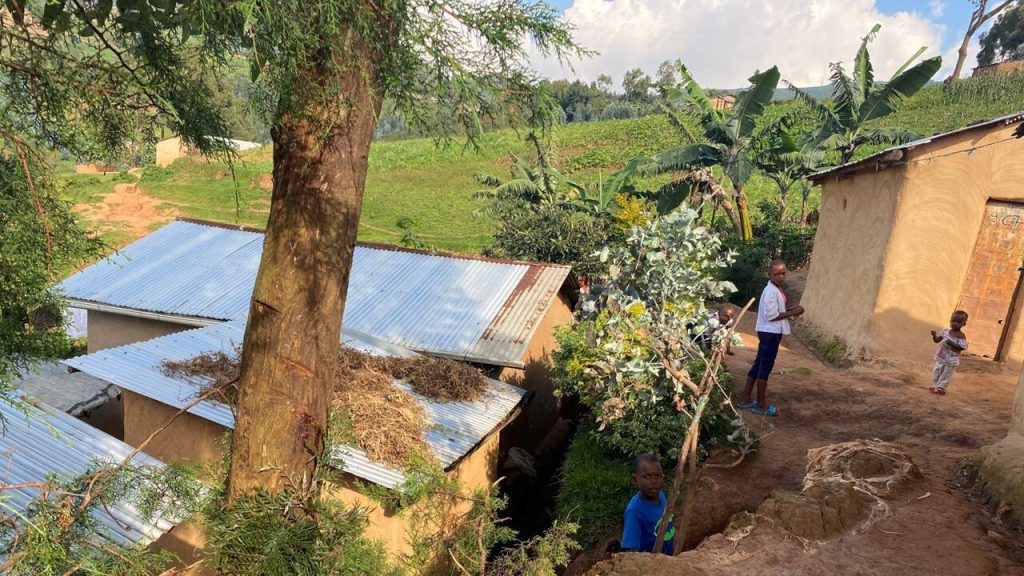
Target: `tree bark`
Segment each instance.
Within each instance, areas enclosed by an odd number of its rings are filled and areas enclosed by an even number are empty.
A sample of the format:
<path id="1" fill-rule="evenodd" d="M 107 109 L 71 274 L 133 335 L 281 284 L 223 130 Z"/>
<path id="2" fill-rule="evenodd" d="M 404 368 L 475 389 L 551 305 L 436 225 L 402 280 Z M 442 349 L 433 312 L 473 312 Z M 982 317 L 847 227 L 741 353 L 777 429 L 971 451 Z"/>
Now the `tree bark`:
<path id="1" fill-rule="evenodd" d="M 747 202 L 747 198 L 743 190 L 742 185 L 734 184 L 735 188 L 736 208 L 738 216 L 738 232 L 742 241 L 746 242 L 752 240 L 753 236 L 751 219 L 749 209 Z"/>
<path id="2" fill-rule="evenodd" d="M 969 27 L 957 52 L 957 61 L 953 71 L 947 79 L 946 84 L 951 85 L 955 84 L 960 78 L 965 60 L 966 60 L 968 47 L 971 39 L 977 28 L 973 24 L 973 16 L 972 18 L 972 25 Z"/>
<path id="3" fill-rule="evenodd" d="M 800 219 L 800 227 L 804 229 L 807 225 L 807 211 L 809 195 L 809 189 L 806 186 L 801 190 L 802 194 L 801 202 Z"/>
<path id="4" fill-rule="evenodd" d="M 316 473 L 324 450 L 343 312 L 367 172 L 369 148 L 381 101 L 379 89 L 372 85 L 376 61 L 364 47 L 310 68 L 300 78 L 307 86 L 293 90 L 293 94 L 310 94 L 308 102 L 279 109 L 273 132 L 273 189 L 269 219 L 244 340 L 232 456 L 228 484 L 228 504 L 259 488 L 275 495 L 288 488 L 309 497 L 317 496 Z M 312 100 L 327 91 L 337 95 L 328 102 Z"/>

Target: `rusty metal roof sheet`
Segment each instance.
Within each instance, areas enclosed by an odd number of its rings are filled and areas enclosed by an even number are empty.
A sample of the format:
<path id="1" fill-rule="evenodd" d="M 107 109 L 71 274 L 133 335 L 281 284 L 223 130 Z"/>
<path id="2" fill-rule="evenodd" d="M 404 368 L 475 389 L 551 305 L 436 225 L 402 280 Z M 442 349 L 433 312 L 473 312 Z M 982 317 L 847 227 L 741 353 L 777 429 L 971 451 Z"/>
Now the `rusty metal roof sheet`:
<path id="1" fill-rule="evenodd" d="M 522 358 L 535 331 L 568 276 L 569 267 L 509 261 L 466 255 L 430 253 L 362 242 L 355 249 L 344 321 L 346 327 L 419 352 L 496 365 L 523 367 Z M 262 251 L 263 235 L 254 231 L 177 220 L 61 282 L 58 287 L 75 306 L 91 309 L 145 311 L 199 325 L 246 318 Z"/>
<path id="2" fill-rule="evenodd" d="M 125 389 L 175 408 L 183 408 L 194 400 L 202 382 L 189 382 L 164 375 L 160 367 L 164 360 L 184 360 L 203 353 L 219 350 L 229 351 L 244 339 L 244 322 L 233 321 L 177 333 L 142 342 L 64 360 L 65 364 Z M 448 468 L 470 452 L 490 433 L 502 425 L 516 409 L 525 395 L 525 390 L 491 379 L 482 399 L 471 402 L 439 403 L 413 393 L 425 410 L 427 425 L 425 434 L 428 445 L 443 465 Z M 335 465 L 358 477 L 389 488 L 396 488 L 405 481 L 400 471 L 369 460 L 361 450 L 336 445 L 332 450 Z M 213 401 L 203 401 L 190 408 L 190 413 L 229 428 L 234 426 L 234 415 L 227 405 Z M 341 340 L 346 345 L 375 355 L 406 355 L 411 354 L 388 344 L 370 343 L 347 334 Z M 411 393 L 411 389 L 399 380 L 395 385 Z"/>
<path id="3" fill-rule="evenodd" d="M 28 484 L 46 481 L 51 474 L 65 480 L 70 480 L 87 472 L 98 462 L 116 463 L 122 461 L 133 451 L 132 447 L 59 410 L 39 402 L 25 402 L 18 406 L 0 400 L 0 411 L 4 424 L 4 432 L 0 436 L 0 482 L 21 487 L 5 489 L 0 501 L 8 512 L 20 513 L 25 510 L 40 494 Z M 93 512 L 96 522 L 96 530 L 99 535 L 118 544 L 148 544 L 172 528 L 177 521 L 164 518 L 147 519 L 129 502 L 117 502 Z M 137 466 L 163 466 L 161 462 L 141 453 L 132 460 Z M 19 391 L 16 397 L 25 398 Z"/>

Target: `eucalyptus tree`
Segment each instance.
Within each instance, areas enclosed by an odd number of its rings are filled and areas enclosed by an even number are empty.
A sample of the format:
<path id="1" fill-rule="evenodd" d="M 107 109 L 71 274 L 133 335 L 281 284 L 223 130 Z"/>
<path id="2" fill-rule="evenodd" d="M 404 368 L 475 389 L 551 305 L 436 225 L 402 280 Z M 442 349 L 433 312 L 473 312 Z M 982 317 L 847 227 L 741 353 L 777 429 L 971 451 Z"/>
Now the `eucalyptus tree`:
<path id="1" fill-rule="evenodd" d="M 127 113 L 145 110 L 151 132 L 162 122 L 204 152 L 225 153 L 209 135 L 230 135 L 209 91 L 193 78 L 195 69 L 220 66 L 228 55 L 242 51 L 249 59 L 251 77 L 259 84 L 272 129 L 274 182 L 269 219 L 244 341 L 234 439 L 226 497 L 229 505 L 256 492 L 284 497 L 286 519 L 315 518 L 305 502 L 317 497 L 344 305 L 366 178 L 369 149 L 381 103 L 390 97 L 415 127 L 441 131 L 442 137 L 478 134 L 483 118 L 508 116 L 517 121 L 542 125 L 550 116 L 553 102 L 539 89 L 526 59 L 529 47 L 561 59 L 585 54 L 571 37 L 571 29 L 549 5 L 529 0 L 354 0 L 145 0 L 51 1 L 42 6 L 11 0 L 0 5 L 4 137 L 15 143 L 33 141 L 43 146 L 88 140 L 109 148 L 127 142 Z"/>
<path id="2" fill-rule="evenodd" d="M 1014 4 L 1015 0 L 995 0 L 990 4 L 989 0 L 969 0 L 974 5 L 963 39 L 957 53 L 957 61 L 952 73 L 945 81 L 948 86 L 959 81 L 963 66 L 966 59 L 971 38 L 989 20 Z"/>
<path id="3" fill-rule="evenodd" d="M 683 142 L 678 146 L 657 153 L 639 172 L 648 175 L 690 171 L 701 167 L 720 166 L 725 179 L 733 186 L 734 207 L 729 213 L 737 233 L 745 241 L 752 239 L 750 214 L 744 187 L 755 170 L 755 160 L 752 155 L 761 141 L 777 128 L 775 122 L 759 126 L 759 120 L 772 99 L 780 78 L 777 66 L 753 75 L 749 80 L 751 85 L 739 95 L 734 107 L 729 110 L 718 110 L 684 65 L 679 63 L 680 85 L 669 90 L 663 106 Z M 680 116 L 694 114 L 699 117 L 699 132 L 694 132 Z"/>
<path id="4" fill-rule="evenodd" d="M 941 67 L 941 57 L 937 56 L 912 64 L 927 48 L 922 47 L 897 69 L 888 82 L 876 82 L 868 48 L 880 29 L 877 23 L 862 40 L 854 61 L 854 72 L 851 78 L 840 62 L 831 64 L 832 106 L 828 106 L 787 82 L 788 86 L 795 91 L 796 97 L 807 103 L 820 117 L 821 125 L 812 138 L 813 146 L 839 153 L 841 164 L 850 161 L 859 147 L 869 144 L 883 144 L 892 145 L 905 143 L 916 138 L 917 134 L 898 128 L 876 126 L 870 122 L 891 114 L 901 102 L 914 94 L 929 82 Z"/>

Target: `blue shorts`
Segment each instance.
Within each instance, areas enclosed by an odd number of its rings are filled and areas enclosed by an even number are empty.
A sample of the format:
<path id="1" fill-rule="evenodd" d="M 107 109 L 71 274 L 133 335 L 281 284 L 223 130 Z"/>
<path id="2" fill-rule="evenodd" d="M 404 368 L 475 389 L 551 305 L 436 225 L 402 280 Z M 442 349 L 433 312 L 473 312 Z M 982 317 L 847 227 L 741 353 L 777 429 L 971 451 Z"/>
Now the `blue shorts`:
<path id="1" fill-rule="evenodd" d="M 782 338 L 782 334 L 777 333 L 759 332 L 757 334 L 759 339 L 758 350 L 753 364 L 748 374 L 749 377 L 759 380 L 767 380 L 774 366 Z"/>

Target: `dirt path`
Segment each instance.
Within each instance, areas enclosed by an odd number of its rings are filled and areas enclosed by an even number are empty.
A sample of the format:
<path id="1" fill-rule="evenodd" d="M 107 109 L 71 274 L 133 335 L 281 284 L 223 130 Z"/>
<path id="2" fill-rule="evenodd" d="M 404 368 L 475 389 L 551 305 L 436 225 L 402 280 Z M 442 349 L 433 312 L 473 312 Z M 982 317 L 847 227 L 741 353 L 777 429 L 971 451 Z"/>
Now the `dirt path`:
<path id="1" fill-rule="evenodd" d="M 121 183 L 115 185 L 112 192 L 105 195 L 99 204 L 79 204 L 74 207 L 76 212 L 93 224 L 93 228 L 100 233 L 111 231 L 123 232 L 132 240 L 145 235 L 153 224 L 163 224 L 177 216 L 176 211 L 159 208 L 160 201 L 147 195 L 135 183 Z"/>
<path id="2" fill-rule="evenodd" d="M 928 393 L 930 362 L 877 363 L 839 371 L 821 363 L 792 336 L 785 341 L 769 386 L 769 398 L 780 410 L 778 418 L 759 417 L 746 412 L 747 423 L 763 437 L 759 450 L 734 469 L 709 471 L 698 490 L 686 540 L 691 546 L 724 529 L 735 512 L 752 511 L 774 490 L 800 491 L 806 467 L 808 449 L 856 439 L 877 438 L 904 446 L 923 474 L 892 506 L 891 514 L 860 531 L 846 532 L 832 539 L 800 545 L 787 538 L 758 543 L 757 552 L 727 571 L 716 569 L 717 560 L 708 565 L 708 553 L 690 553 L 678 559 L 659 559 L 646 555 L 627 555 L 604 567 L 600 574 L 735 574 L 760 572 L 767 574 L 844 574 L 955 575 L 1024 574 L 1024 539 L 1018 529 L 1002 525 L 989 508 L 954 485 L 959 460 L 974 454 L 980 446 L 997 441 L 1005 435 L 1018 374 L 1014 369 L 985 360 L 965 359 L 945 398 Z M 747 322 L 741 327 L 745 344 L 726 363 L 739 382 L 753 360 L 757 339 Z M 697 568 L 686 556 L 700 560 Z"/>

